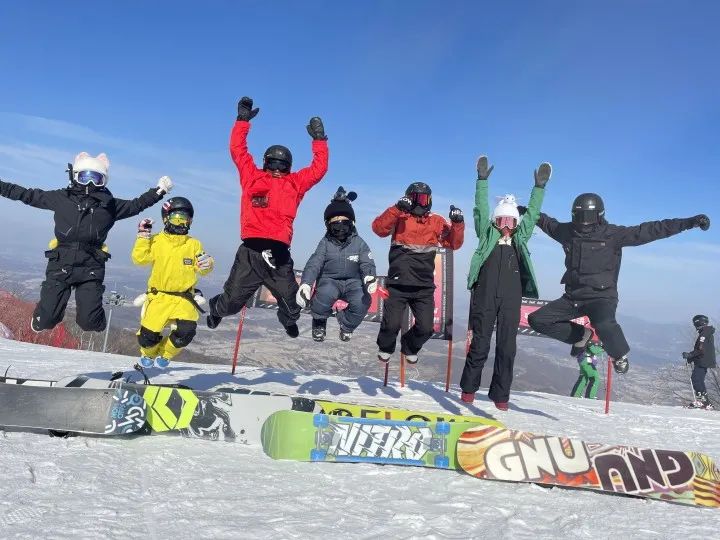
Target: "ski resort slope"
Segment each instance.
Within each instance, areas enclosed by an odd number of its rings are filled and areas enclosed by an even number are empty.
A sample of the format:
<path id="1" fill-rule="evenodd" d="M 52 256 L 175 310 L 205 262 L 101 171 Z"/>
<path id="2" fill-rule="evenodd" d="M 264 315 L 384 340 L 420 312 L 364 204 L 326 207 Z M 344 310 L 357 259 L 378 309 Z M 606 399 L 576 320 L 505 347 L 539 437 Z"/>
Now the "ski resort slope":
<path id="1" fill-rule="evenodd" d="M 260 446 L 185 439 L 171 436 L 125 438 L 77 437 L 59 440 L 41 433 L 0 430 L 0 538 L 379 538 L 594 538 L 666 538 L 701 539 L 720 538 L 720 510 L 696 508 L 592 492 L 481 480 L 452 471 L 396 466 L 275 461 L 265 456 Z M 701 451 L 720 461 L 720 413 L 613 402 L 610 416 L 603 415 L 601 402 L 531 392 L 513 393 L 510 411 L 500 414 L 484 396 L 472 407 L 463 407 L 454 393 L 445 394 L 441 385 L 411 381 L 405 389 L 382 387 L 376 376 L 344 377 L 248 369 L 231 376 L 227 366 L 174 363 L 169 371 L 149 370 L 154 382 L 180 382 L 201 390 L 232 383 L 263 390 L 427 410 L 446 411 L 456 414 L 491 414 L 513 429 L 571 436 L 590 441 L 668 449 Z M 133 358 L 25 344 L 0 338 L 0 366 L 12 376 L 55 379 L 81 373 L 106 379 L 112 371 L 132 369 Z"/>

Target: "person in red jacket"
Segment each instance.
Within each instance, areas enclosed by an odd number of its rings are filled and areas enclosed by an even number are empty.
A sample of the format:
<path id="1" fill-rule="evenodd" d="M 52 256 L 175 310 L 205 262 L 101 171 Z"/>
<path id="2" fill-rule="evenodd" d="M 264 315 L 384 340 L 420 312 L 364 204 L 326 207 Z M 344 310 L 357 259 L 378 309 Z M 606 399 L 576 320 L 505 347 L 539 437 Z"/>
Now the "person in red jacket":
<path id="1" fill-rule="evenodd" d="M 379 361 L 388 362 L 395 350 L 397 335 L 400 329 L 405 308 L 409 305 L 416 322 L 401 338 L 401 350 L 409 363 L 416 363 L 418 353 L 426 341 L 432 336 L 434 325 L 434 275 L 436 249 L 440 247 L 456 250 L 463 245 L 465 224 L 462 211 L 454 206 L 450 207 L 450 224 L 441 216 L 431 213 L 432 193 L 428 184 L 417 181 L 408 187 L 403 197 L 395 205 L 390 207 L 373 221 L 372 229 L 380 237 L 392 236 L 389 258 L 389 268 L 386 282 L 389 298 L 385 300 L 383 318 L 377 340 Z"/>
<path id="2" fill-rule="evenodd" d="M 299 205 L 307 191 L 322 179 L 328 168 L 328 146 L 323 124 L 320 118 L 312 117 L 306 129 L 313 140 L 312 145 L 313 159 L 310 166 L 291 173 L 292 157 L 289 149 L 280 145 L 272 145 L 265 151 L 262 170 L 256 166 L 247 146 L 247 136 L 250 129 L 249 121 L 258 114 L 259 108 L 253 109 L 253 100 L 244 96 L 238 104 L 238 116 L 231 133 L 230 152 L 239 172 L 242 193 L 241 206 L 241 237 L 242 241 L 222 293 L 209 300 L 208 328 L 216 328 L 223 317 L 238 313 L 261 284 L 265 285 L 278 301 L 278 318 L 289 336 L 298 337 L 297 322 L 301 309 L 296 302 L 297 285 L 290 250 L 293 233 L 293 224 Z"/>

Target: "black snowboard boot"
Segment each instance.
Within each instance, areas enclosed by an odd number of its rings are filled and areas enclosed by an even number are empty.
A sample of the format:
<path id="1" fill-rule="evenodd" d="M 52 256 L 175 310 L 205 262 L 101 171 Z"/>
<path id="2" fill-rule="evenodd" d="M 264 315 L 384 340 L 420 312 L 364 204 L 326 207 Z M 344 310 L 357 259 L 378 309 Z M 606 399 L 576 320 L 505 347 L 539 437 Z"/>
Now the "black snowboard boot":
<path id="1" fill-rule="evenodd" d="M 628 372 L 629 368 L 629 360 L 627 354 L 618 359 L 613 358 L 612 361 L 615 372 L 619 374 L 624 374 Z"/>
<path id="2" fill-rule="evenodd" d="M 319 342 L 324 341 L 326 334 L 326 319 L 317 319 L 313 318 L 312 323 L 312 337 L 314 341 Z"/>

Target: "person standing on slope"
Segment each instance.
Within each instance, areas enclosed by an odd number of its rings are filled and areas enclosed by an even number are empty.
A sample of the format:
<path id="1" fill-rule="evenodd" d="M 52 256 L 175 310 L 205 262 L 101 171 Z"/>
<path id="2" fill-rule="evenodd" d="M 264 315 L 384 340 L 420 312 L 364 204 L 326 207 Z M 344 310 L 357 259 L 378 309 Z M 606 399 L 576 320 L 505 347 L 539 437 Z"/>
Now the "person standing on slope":
<path id="1" fill-rule="evenodd" d="M 534 173 L 534 185 L 525 216 L 521 220 L 514 195 L 504 196 L 490 215 L 488 203 L 488 179 L 494 167 L 488 167 L 488 158 L 482 155 L 477 162 L 477 176 L 474 215 L 475 229 L 480 242 L 471 261 L 468 279 L 468 287 L 471 291 L 470 322 L 473 336 L 460 382 L 462 402 L 472 403 L 480 386 L 482 371 L 488 357 L 493 330 L 497 322 L 494 370 L 488 394 L 498 409 L 507 411 L 511 388 L 522 297 L 538 298 L 538 289 L 527 245 L 539 216 L 546 185 L 551 176 L 552 170 L 550 163 L 542 163 Z"/>
<path id="2" fill-rule="evenodd" d="M 153 265 L 147 286 L 147 292 L 135 299 L 135 305 L 142 305 L 141 326 L 137 333 L 143 367 L 148 368 L 154 365 L 164 369 L 195 337 L 200 306 L 205 301 L 195 288 L 199 276 L 207 275 L 213 270 L 214 259 L 204 252 L 201 242 L 188 234 L 194 218 L 194 210 L 190 201 L 183 197 L 172 197 L 163 204 L 161 213 L 164 230 L 158 234 L 151 235 L 152 219 L 147 218 L 140 221 L 138 228 L 138 235 L 130 257 L 135 265 Z M 162 333 L 166 326 L 172 327 L 169 335 L 164 337 Z"/>
<path id="3" fill-rule="evenodd" d="M 563 223 L 542 213 L 537 225 L 549 236 L 561 244 L 565 253 L 565 272 L 561 280 L 565 287 L 565 294 L 529 315 L 528 322 L 535 331 L 572 345 L 571 356 L 577 356 L 584 349 L 592 334 L 591 330 L 571 321 L 584 315 L 588 317 L 607 353 L 611 356 L 616 373 L 625 374 L 629 368 L 628 354 L 630 349 L 622 330 L 615 317 L 618 301 L 617 285 L 623 247 L 643 245 L 697 227 L 705 231 L 710 227 L 710 219 L 703 214 L 688 218 L 645 222 L 635 226 L 621 226 L 608 223 L 605 218 L 605 206 L 600 196 L 593 193 L 583 193 L 574 200 L 571 211 L 572 221 Z"/>
<path id="4" fill-rule="evenodd" d="M 576 357 L 580 371 L 578 378 L 572 389 L 571 394 L 572 397 L 583 397 L 595 400 L 599 385 L 599 374 L 597 369 L 597 365 L 605 351 L 600 344 L 589 342 L 586 348 Z"/>
<path id="5" fill-rule="evenodd" d="M 401 351 L 411 365 L 417 362 L 417 355 L 426 341 L 432 336 L 434 325 L 434 281 L 435 257 L 438 246 L 456 250 L 463 245 L 465 224 L 462 211 L 454 206 L 450 206 L 450 224 L 441 216 L 431 213 L 432 195 L 430 187 L 422 182 L 414 182 L 406 189 L 405 194 L 397 203 L 386 210 L 372 222 L 372 229 L 380 237 L 392 236 L 389 258 L 389 269 L 386 283 L 389 296 L 384 303 L 384 312 L 377 340 L 379 361 L 388 362 L 396 347 L 396 341 L 406 307 L 409 306 L 415 319 L 414 325 L 401 337 Z"/>
<path id="6" fill-rule="evenodd" d="M 262 170 L 256 166 L 247 146 L 247 136 L 250 129 L 249 121 L 258 114 L 259 108 L 253 109 L 253 100 L 244 96 L 238 104 L 237 120 L 233 127 L 230 140 L 230 152 L 239 172 L 241 188 L 241 237 L 242 241 L 222 293 L 209 300 L 208 328 L 216 328 L 224 317 L 238 313 L 255 292 L 260 285 L 265 285 L 278 301 L 278 318 L 289 336 L 294 338 L 299 336 L 297 324 L 301 309 L 296 300 L 297 286 L 290 249 L 293 232 L 293 223 L 300 203 L 308 190 L 322 179 L 328 169 L 328 146 L 323 124 L 320 118 L 312 117 L 306 129 L 312 138 L 313 160 L 309 167 L 291 173 L 292 157 L 289 149 L 280 145 L 272 145 L 265 151 Z"/>
<path id="7" fill-rule="evenodd" d="M 67 188 L 55 190 L 27 189 L 18 185 L 0 181 L 0 195 L 34 207 L 54 211 L 55 236 L 45 254 L 48 259 L 46 277 L 41 286 L 40 299 L 34 311 L 30 324 L 33 331 L 38 332 L 53 328 L 62 321 L 71 292 L 75 289 L 76 311 L 76 322 L 83 331 L 100 331 L 105 329 L 107 323 L 102 303 L 104 290 L 105 265 L 110 256 L 104 243 L 110 230 L 117 221 L 135 216 L 161 200 L 164 195 L 172 189 L 172 181 L 167 175 L 159 179 L 156 188 L 151 188 L 133 200 L 116 199 L 107 188 L 110 162 L 104 152 L 95 157 L 81 151 L 75 158 L 73 164 L 68 164 L 69 184 Z"/>
<path id="8" fill-rule="evenodd" d="M 326 231 L 316 250 L 305 265 L 296 299 L 299 305 L 303 308 L 311 301 L 312 323 L 312 336 L 315 341 L 325 340 L 327 318 L 332 314 L 333 306 L 339 298 L 347 303 L 346 309 L 339 310 L 336 315 L 340 329 L 339 338 L 343 341 L 350 341 L 353 332 L 363 320 L 371 304 L 371 296 L 377 289 L 376 269 L 370 249 L 366 243 L 357 233 L 355 226 L 355 214 L 351 204 L 358 196 L 353 192 L 347 193 L 340 187 L 324 212 Z M 311 300 L 312 283 L 317 285 Z"/>
<path id="9" fill-rule="evenodd" d="M 693 350 L 689 352 L 683 352 L 682 357 L 686 360 L 688 364 L 693 364 L 693 369 L 691 377 L 692 384 L 695 394 L 695 401 L 689 405 L 692 408 L 713 409 L 708 397 L 705 383 L 705 379 L 708 369 L 717 367 L 714 339 L 714 327 L 710 326 L 708 317 L 704 315 L 696 315 L 692 320 L 698 334 Z"/>

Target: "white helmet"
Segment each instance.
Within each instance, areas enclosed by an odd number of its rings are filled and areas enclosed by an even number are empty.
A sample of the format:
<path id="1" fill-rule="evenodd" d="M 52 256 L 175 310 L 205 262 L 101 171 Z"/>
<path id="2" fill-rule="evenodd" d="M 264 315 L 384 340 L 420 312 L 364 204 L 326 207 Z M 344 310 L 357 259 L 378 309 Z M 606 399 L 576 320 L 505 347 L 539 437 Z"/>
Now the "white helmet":
<path id="1" fill-rule="evenodd" d="M 515 196 L 511 194 L 508 194 L 500 199 L 492 214 L 493 221 L 499 217 L 510 217 L 515 218 L 516 222 L 519 221 L 520 217 Z"/>
<path id="2" fill-rule="evenodd" d="M 73 176 L 73 181 L 82 185 L 88 185 L 90 182 L 97 186 L 106 186 L 109 179 L 109 160 L 104 152 L 95 157 L 90 156 L 87 152 L 81 152 L 75 158 L 72 166 Z M 81 173 L 94 173 L 86 177 Z"/>

